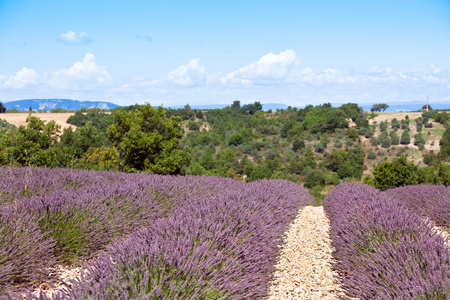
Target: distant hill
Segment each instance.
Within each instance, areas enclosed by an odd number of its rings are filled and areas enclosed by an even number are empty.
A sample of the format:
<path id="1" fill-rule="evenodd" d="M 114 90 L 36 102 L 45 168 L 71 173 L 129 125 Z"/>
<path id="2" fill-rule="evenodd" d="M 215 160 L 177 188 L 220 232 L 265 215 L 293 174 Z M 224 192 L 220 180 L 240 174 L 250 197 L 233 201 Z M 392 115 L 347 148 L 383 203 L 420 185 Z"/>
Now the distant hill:
<path id="1" fill-rule="evenodd" d="M 72 110 L 78 110 L 83 107 L 88 108 L 92 108 L 97 107 L 101 109 L 113 109 L 121 106 L 113 103 L 101 101 L 82 101 L 67 99 L 25 99 L 6 102 L 3 103 L 7 110 L 16 109 L 20 111 L 28 111 L 30 107 L 35 111 L 44 110 L 49 110 L 57 108 Z M 426 101 L 422 102 L 417 101 L 403 102 L 392 102 L 384 101 L 390 106 L 385 112 L 398 112 L 419 111 L 426 103 Z M 191 105 L 191 109 L 219 109 L 232 105 L 230 104 L 211 104 L 207 105 Z M 288 105 L 281 103 L 267 103 L 263 105 L 263 110 L 266 111 L 270 109 L 274 110 L 279 109 L 287 109 Z M 450 109 L 450 103 L 444 102 L 430 102 L 429 105 L 434 109 Z M 365 111 L 369 111 L 374 103 L 358 103 Z M 185 107 L 179 104 L 178 106 L 167 106 L 170 108 L 177 109 Z M 346 103 L 332 103 L 332 107 L 338 107 Z M 303 108 L 306 106 L 300 106 L 297 108 Z M 241 106 L 246 105 L 241 102 Z"/>
<path id="2" fill-rule="evenodd" d="M 205 109 L 203 110 L 212 109 L 221 109 L 231 105 L 232 104 L 213 104 L 211 105 L 190 105 L 192 109 Z M 279 109 L 286 109 L 288 106 L 284 104 L 280 103 L 269 103 L 265 104 L 261 104 L 263 105 L 263 110 L 266 111 L 270 109 L 274 110 Z M 176 109 L 182 108 L 185 106 L 169 106 L 169 108 Z M 241 106 L 246 105 L 241 103 Z"/>
<path id="3" fill-rule="evenodd" d="M 99 101 L 82 101 L 67 99 L 25 99 L 23 100 L 19 100 L 11 101 L 3 103 L 6 109 L 9 110 L 16 109 L 20 111 L 28 111 L 30 107 L 35 111 L 44 110 L 50 110 L 58 108 L 61 109 L 78 110 L 84 107 L 88 108 L 112 109 L 120 106 L 109 102 Z"/>

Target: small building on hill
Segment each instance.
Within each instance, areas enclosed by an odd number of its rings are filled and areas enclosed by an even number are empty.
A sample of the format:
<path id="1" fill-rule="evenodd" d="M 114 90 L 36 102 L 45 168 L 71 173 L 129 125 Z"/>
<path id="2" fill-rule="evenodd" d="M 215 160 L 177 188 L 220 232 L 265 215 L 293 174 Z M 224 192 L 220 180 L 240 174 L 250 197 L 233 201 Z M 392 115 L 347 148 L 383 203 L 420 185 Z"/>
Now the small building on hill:
<path id="1" fill-rule="evenodd" d="M 427 111 L 432 110 L 431 106 L 428 104 L 427 104 L 422 107 L 422 111 Z"/>

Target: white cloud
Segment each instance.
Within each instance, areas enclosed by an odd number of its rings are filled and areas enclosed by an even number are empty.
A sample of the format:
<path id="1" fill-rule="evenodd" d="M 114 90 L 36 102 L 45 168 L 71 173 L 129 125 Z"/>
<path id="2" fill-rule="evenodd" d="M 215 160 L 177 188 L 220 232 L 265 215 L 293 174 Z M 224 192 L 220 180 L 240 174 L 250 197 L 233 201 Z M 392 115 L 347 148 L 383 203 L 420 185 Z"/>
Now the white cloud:
<path id="1" fill-rule="evenodd" d="M 168 74 L 167 78 L 167 82 L 183 87 L 190 87 L 202 85 L 206 82 L 207 77 L 205 73 L 205 68 L 199 64 L 199 58 L 190 60 L 188 64 L 177 67 L 177 69 Z"/>
<path id="2" fill-rule="evenodd" d="M 371 75 L 388 75 L 393 73 L 392 68 L 386 67 L 379 67 L 378 65 L 374 65 L 366 71 L 366 74 Z"/>
<path id="3" fill-rule="evenodd" d="M 66 68 L 39 74 L 31 68 L 23 68 L 15 73 L 0 74 L 0 97 L 9 100 L 34 97 L 46 98 L 51 97 L 71 98 L 83 100 L 94 99 L 105 99 L 126 105 L 131 103 L 148 101 L 155 105 L 193 104 L 204 103 L 230 103 L 237 98 L 243 103 L 258 101 L 263 103 L 280 102 L 290 105 L 318 104 L 328 102 L 349 102 L 386 101 L 422 99 L 425 92 L 437 99 L 448 97 L 450 86 L 449 71 L 432 65 L 415 69 L 395 69 L 388 66 L 375 65 L 368 69 L 353 70 L 349 76 L 345 70 L 333 68 L 315 69 L 300 64 L 300 59 L 293 50 L 286 50 L 277 54 L 269 53 L 252 63 L 243 66 L 233 72 L 208 74 L 198 58 L 193 59 L 156 79 L 140 75 L 136 77 L 113 81 L 105 68 L 99 65 L 94 54 L 86 53 L 84 57 Z"/>
<path id="4" fill-rule="evenodd" d="M 285 81 L 294 67 L 299 64 L 300 59 L 296 55 L 295 51 L 291 50 L 281 51 L 279 54 L 270 53 L 263 56 L 258 61 L 245 66 L 221 78 L 222 83 L 241 84 L 247 85 L 254 84 L 258 85 L 275 84 Z"/>
<path id="5" fill-rule="evenodd" d="M 0 86 L 4 89 L 8 88 L 15 89 L 22 89 L 30 85 L 34 85 L 38 83 L 39 77 L 37 73 L 32 69 L 24 67 L 15 74 L 16 75 L 6 76 L 7 75 L 0 76 Z"/>
<path id="6" fill-rule="evenodd" d="M 77 33 L 73 31 L 68 31 L 68 32 L 61 34 L 58 40 L 58 41 L 62 42 L 66 44 L 83 44 L 87 43 L 91 41 L 91 39 L 87 33 L 83 32 Z"/>
<path id="7" fill-rule="evenodd" d="M 93 86 L 109 84 L 111 80 L 110 76 L 106 70 L 98 65 L 94 55 L 90 53 L 87 53 L 82 61 L 76 62 L 71 68 L 60 70 L 47 74 L 48 82 L 52 87 L 61 89 L 72 88 L 72 89 L 76 88 L 91 87 Z"/>

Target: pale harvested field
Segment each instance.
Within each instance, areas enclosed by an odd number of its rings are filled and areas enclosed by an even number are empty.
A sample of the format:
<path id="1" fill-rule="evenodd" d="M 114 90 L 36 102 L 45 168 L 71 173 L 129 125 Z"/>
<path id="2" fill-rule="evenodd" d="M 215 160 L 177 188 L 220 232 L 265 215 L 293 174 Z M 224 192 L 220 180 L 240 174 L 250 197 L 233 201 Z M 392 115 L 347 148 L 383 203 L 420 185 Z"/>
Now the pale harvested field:
<path id="1" fill-rule="evenodd" d="M 66 123 L 67 119 L 75 113 L 33 113 L 30 115 L 38 117 L 43 120 L 49 122 L 47 121 L 53 120 L 59 125 L 61 125 L 61 130 L 71 126 L 75 128 L 76 126 Z M 11 124 L 16 125 L 14 126 L 27 125 L 26 120 L 29 114 L 27 113 L 5 113 L 0 115 L 0 119 L 4 119 Z"/>
<path id="2" fill-rule="evenodd" d="M 376 121 L 378 125 L 381 121 L 386 121 L 386 120 L 390 121 L 394 118 L 396 118 L 399 120 L 404 119 L 406 115 L 408 115 L 411 121 L 412 120 L 416 119 L 422 116 L 422 112 L 388 112 L 384 113 L 376 113 L 379 115 L 373 119 L 369 121 L 371 125 L 372 123 L 373 125 L 373 121 Z"/>

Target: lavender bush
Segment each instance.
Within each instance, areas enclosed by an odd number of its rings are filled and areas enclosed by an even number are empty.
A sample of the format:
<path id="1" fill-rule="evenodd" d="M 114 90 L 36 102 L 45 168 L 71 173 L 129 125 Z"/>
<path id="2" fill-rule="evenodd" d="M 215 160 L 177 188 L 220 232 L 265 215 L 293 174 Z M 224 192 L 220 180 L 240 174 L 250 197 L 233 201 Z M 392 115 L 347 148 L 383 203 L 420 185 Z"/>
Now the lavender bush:
<path id="1" fill-rule="evenodd" d="M 343 288 L 349 296 L 365 299 L 448 299 L 450 295 L 450 251 L 445 245 L 445 239 L 432 231 L 432 227 L 430 223 L 419 216 L 410 212 L 402 203 L 371 187 L 360 183 L 346 183 L 333 188 L 323 201 L 324 208 L 330 219 L 332 244 L 336 249 L 334 256 L 337 260 L 336 268 L 343 280 Z"/>
<path id="2" fill-rule="evenodd" d="M 55 245 L 52 239 L 48 237 L 40 231 L 33 216 L 29 214 L 17 212 L 13 206 L 0 206 L 0 292 L 8 288 L 31 280 L 38 281 L 47 275 L 46 268 L 54 263 L 53 249 Z"/>
<path id="3" fill-rule="evenodd" d="M 429 219 L 436 223 L 436 225 L 444 227 L 448 230 L 450 229 L 450 190 L 448 187 L 441 185 L 424 185 L 420 185 L 399 187 L 385 191 L 384 193 L 396 199 L 402 203 L 412 212 Z"/>

